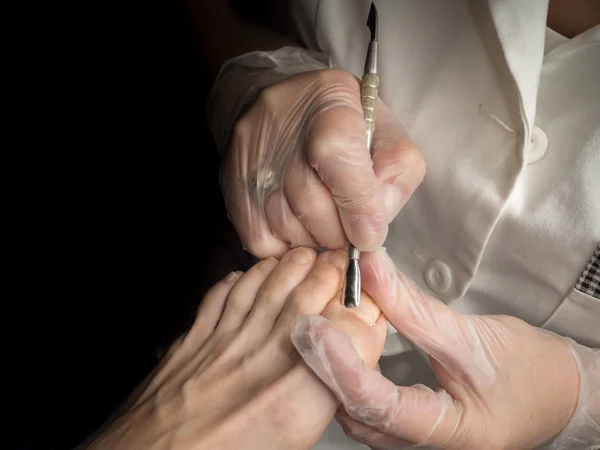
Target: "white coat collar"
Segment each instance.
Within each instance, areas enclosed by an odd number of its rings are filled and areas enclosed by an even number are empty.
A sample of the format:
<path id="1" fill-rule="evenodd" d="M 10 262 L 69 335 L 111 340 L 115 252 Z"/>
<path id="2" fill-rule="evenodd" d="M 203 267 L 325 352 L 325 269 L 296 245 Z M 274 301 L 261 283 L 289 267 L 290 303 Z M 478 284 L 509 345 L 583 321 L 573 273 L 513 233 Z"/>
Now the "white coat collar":
<path id="1" fill-rule="evenodd" d="M 487 0 L 492 19 L 510 72 L 513 78 L 519 93 L 521 112 L 524 124 L 525 138 L 529 136 L 535 120 L 537 97 L 540 77 L 544 54 L 545 35 L 548 5 L 548 0 Z"/>

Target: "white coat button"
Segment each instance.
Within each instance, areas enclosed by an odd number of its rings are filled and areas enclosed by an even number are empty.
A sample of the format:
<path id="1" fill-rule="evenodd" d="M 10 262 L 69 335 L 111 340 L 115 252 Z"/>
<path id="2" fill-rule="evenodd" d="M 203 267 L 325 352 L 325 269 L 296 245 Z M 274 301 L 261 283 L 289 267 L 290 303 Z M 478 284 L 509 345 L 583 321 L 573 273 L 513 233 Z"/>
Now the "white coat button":
<path id="1" fill-rule="evenodd" d="M 545 133 L 540 127 L 534 126 L 531 133 L 529 145 L 527 147 L 527 153 L 526 158 L 528 164 L 534 163 L 542 158 L 546 152 L 548 148 L 548 139 Z"/>
<path id="2" fill-rule="evenodd" d="M 452 273 L 450 267 L 442 261 L 436 260 L 432 260 L 426 265 L 424 273 L 424 278 L 427 285 L 435 294 L 443 294 L 448 291 L 452 284 Z"/>

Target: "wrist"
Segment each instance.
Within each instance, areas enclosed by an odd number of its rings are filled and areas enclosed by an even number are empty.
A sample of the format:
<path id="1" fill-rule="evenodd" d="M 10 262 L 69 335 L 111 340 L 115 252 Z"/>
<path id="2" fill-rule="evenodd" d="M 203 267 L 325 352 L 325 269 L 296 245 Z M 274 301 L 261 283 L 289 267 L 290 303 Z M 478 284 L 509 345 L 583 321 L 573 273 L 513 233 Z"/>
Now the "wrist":
<path id="1" fill-rule="evenodd" d="M 560 398 L 563 400 L 562 405 L 562 416 L 560 424 L 560 432 L 565 429 L 572 419 L 577 409 L 579 403 L 580 397 L 581 379 L 578 365 L 576 357 L 573 354 L 569 345 L 561 338 L 563 344 L 569 347 L 569 352 L 571 357 L 567 363 L 565 360 L 565 366 L 563 374 L 563 383 L 560 383 L 561 391 Z"/>
<path id="2" fill-rule="evenodd" d="M 577 368 L 577 379 L 578 393 L 575 407 L 567 422 L 560 432 L 552 439 L 547 448 L 553 450 L 586 450 L 591 449 L 600 444 L 600 349 L 593 349 L 578 344 L 570 338 L 562 338 L 571 352 Z"/>

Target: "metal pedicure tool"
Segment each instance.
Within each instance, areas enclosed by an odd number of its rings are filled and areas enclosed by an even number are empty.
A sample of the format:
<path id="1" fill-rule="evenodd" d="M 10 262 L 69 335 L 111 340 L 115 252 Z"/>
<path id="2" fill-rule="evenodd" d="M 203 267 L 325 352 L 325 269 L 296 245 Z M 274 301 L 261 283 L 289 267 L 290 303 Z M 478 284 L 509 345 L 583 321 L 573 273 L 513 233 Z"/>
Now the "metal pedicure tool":
<path id="1" fill-rule="evenodd" d="M 361 102 L 367 127 L 366 135 L 367 139 L 367 148 L 372 152 L 372 140 L 375 127 L 375 115 L 378 96 L 379 84 L 379 79 L 377 62 L 378 52 L 378 23 L 377 10 L 373 2 L 370 8 L 367 24 L 370 30 L 371 35 L 367 53 L 363 77 L 361 83 Z M 358 261 L 360 257 L 360 251 L 350 243 L 348 253 L 349 258 L 344 287 L 344 305 L 348 308 L 358 306 L 360 302 L 361 284 L 361 276 Z"/>

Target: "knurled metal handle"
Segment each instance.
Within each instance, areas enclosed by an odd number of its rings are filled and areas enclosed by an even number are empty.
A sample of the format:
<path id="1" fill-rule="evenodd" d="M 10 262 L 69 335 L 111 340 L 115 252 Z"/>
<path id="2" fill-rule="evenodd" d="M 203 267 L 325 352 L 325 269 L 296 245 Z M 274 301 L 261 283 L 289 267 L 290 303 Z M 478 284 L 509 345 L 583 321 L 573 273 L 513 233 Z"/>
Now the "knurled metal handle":
<path id="1" fill-rule="evenodd" d="M 373 132 L 375 128 L 376 109 L 378 97 L 379 83 L 379 75 L 368 73 L 363 76 L 361 83 L 361 103 L 363 108 L 365 123 L 366 121 L 367 131 Z"/>

